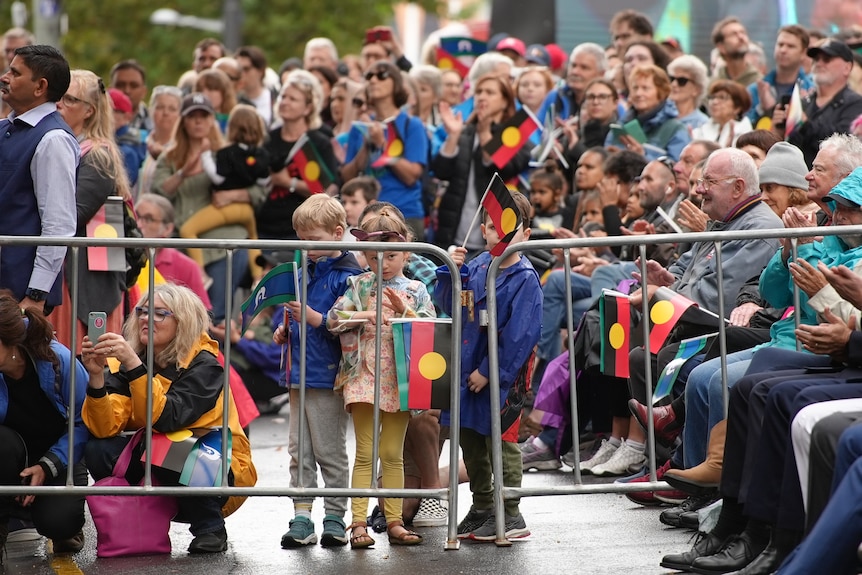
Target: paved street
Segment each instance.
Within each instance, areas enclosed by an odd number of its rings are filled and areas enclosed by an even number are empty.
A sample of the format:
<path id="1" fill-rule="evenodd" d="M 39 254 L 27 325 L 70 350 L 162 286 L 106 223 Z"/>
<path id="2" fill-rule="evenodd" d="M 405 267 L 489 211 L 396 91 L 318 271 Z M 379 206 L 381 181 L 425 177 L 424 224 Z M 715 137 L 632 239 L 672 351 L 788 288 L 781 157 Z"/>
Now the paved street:
<path id="1" fill-rule="evenodd" d="M 114 575 L 119 574 L 164 575 L 177 573 L 195 575 L 300 573 L 357 575 L 390 573 L 453 574 L 604 574 L 611 575 L 635 573 L 650 575 L 669 573 L 657 566 L 663 554 L 688 549 L 691 532 L 666 528 L 658 522 L 659 509 L 639 507 L 620 495 L 599 494 L 527 498 L 520 505 L 532 535 L 508 548 L 498 548 L 493 544 L 463 543 L 458 551 L 444 551 L 445 527 L 419 529 L 425 537 L 424 546 L 390 548 L 385 535 L 375 534 L 378 543 L 370 550 L 352 551 L 348 548 L 325 549 L 319 546 L 297 550 L 282 550 L 279 543 L 293 512 L 288 498 L 257 497 L 249 499 L 238 512 L 226 520 L 231 545 L 225 554 L 214 556 L 190 556 L 185 552 L 191 538 L 186 525 L 174 524 L 172 531 L 173 553 L 169 556 L 111 559 L 95 558 L 95 533 L 89 520 L 85 530 L 88 545 L 75 556 L 52 556 L 45 551 L 46 543 L 8 545 L 6 573 L 17 575 L 78 575 Z M 287 422 L 289 407 L 285 407 L 280 416 L 260 418 L 252 424 L 251 439 L 260 485 L 284 485 L 288 481 Z M 562 471 L 525 474 L 524 487 L 563 485 L 571 481 L 571 475 Z M 466 486 L 460 486 L 460 515 L 465 514 L 471 497 Z M 321 505 L 315 505 L 314 517 L 319 532 L 323 513 Z"/>

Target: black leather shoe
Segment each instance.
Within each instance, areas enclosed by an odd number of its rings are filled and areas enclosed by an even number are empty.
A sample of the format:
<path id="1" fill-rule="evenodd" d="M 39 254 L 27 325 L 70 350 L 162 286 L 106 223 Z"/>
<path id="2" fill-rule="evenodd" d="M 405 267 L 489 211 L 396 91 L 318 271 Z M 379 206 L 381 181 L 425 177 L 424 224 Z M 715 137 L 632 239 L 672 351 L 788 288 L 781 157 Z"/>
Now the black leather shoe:
<path id="1" fill-rule="evenodd" d="M 224 527 L 219 530 L 214 532 L 200 535 L 195 537 L 190 544 L 188 549 L 189 553 L 194 554 L 219 553 L 227 550 L 227 535 L 226 530 Z"/>
<path id="2" fill-rule="evenodd" d="M 721 539 L 710 533 L 701 533 L 697 534 L 697 539 L 692 549 L 684 553 L 664 556 L 660 564 L 662 568 L 686 571 L 690 570 L 695 559 L 710 556 L 720 551 L 724 545 L 730 538 L 725 539 Z"/>
<path id="3" fill-rule="evenodd" d="M 760 544 L 752 541 L 748 533 L 743 531 L 743 534 L 732 539 L 720 552 L 708 557 L 699 557 L 692 562 L 691 571 L 703 575 L 725 574 L 742 569 L 754 560 L 766 547 L 766 543 Z"/>
<path id="4" fill-rule="evenodd" d="M 697 531 L 700 526 L 700 518 L 698 512 L 694 511 L 695 512 L 690 512 L 682 513 L 679 517 L 679 527 L 686 529 Z"/>
<path id="5" fill-rule="evenodd" d="M 680 520 L 682 514 L 690 512 L 694 512 L 707 506 L 717 499 L 717 492 L 707 494 L 688 497 L 682 504 L 665 510 L 661 513 L 659 518 L 661 523 L 674 527 L 682 527 Z"/>
<path id="6" fill-rule="evenodd" d="M 786 554 L 781 552 L 770 543 L 754 560 L 741 570 L 733 572 L 731 575 L 771 575 L 776 571 L 785 558 Z"/>

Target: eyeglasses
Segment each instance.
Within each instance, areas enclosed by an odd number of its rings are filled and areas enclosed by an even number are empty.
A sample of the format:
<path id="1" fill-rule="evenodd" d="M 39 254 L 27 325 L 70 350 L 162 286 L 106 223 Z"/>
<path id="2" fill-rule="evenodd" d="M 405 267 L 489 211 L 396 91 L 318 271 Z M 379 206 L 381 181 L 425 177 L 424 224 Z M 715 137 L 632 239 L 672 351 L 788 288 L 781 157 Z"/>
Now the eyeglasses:
<path id="1" fill-rule="evenodd" d="M 156 323 L 160 323 L 166 320 L 165 319 L 174 315 L 171 311 L 163 309 L 156 308 L 154 311 L 153 321 Z M 137 318 L 143 318 L 149 316 L 149 309 L 146 307 L 137 306 L 134 310 Z"/>
<path id="2" fill-rule="evenodd" d="M 366 72 L 365 77 L 366 81 L 371 81 L 371 79 L 376 77 L 378 81 L 383 81 L 390 78 L 390 74 L 388 70 L 383 69 L 376 72 L 372 71 Z"/>
<path id="3" fill-rule="evenodd" d="M 669 81 L 672 83 L 676 82 L 678 86 L 683 87 L 687 85 L 691 80 L 690 78 L 673 76 L 669 76 Z"/>
<path id="4" fill-rule="evenodd" d="M 164 220 L 153 217 L 149 215 L 137 215 L 137 221 L 141 223 L 147 224 L 160 223 L 164 223 Z"/>
<path id="5" fill-rule="evenodd" d="M 724 92 L 719 92 L 714 94 L 709 95 L 707 99 L 710 101 L 729 101 L 733 98 L 728 94 Z"/>
<path id="6" fill-rule="evenodd" d="M 724 182 L 735 180 L 738 179 L 734 176 L 730 176 L 722 178 L 715 179 L 709 178 L 700 178 L 696 180 L 696 184 L 704 190 L 708 192 L 712 187 L 719 183 Z"/>
<path id="7" fill-rule="evenodd" d="M 72 107 L 80 103 L 91 104 L 87 100 L 81 99 L 73 96 L 69 94 L 64 94 L 61 100 L 63 104 L 68 107 Z"/>
<path id="8" fill-rule="evenodd" d="M 589 102 L 596 102 L 605 103 L 613 98 L 612 94 L 601 93 L 603 94 L 587 94 L 584 99 Z"/>
<path id="9" fill-rule="evenodd" d="M 354 108 L 360 109 L 366 106 L 366 101 L 360 98 L 353 98 L 351 103 Z"/>

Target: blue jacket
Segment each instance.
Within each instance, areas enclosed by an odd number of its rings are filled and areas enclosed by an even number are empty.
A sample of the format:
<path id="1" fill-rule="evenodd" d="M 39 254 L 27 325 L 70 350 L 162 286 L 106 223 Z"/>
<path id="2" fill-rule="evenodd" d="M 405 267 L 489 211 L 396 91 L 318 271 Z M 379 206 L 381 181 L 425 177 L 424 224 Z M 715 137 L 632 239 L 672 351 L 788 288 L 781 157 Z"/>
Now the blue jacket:
<path id="1" fill-rule="evenodd" d="M 55 408 L 66 419 L 70 410 L 67 403 L 70 391 L 70 363 L 72 359 L 70 350 L 54 339 L 50 344 L 59 361 L 58 372 L 50 361 L 37 361 L 35 366 L 40 386 Z M 81 413 L 88 385 L 89 375 L 81 363 L 75 360 L 76 380 L 74 414 L 74 458 L 71 463 L 76 464 L 81 460 L 84 448 L 90 436 L 82 418 Z M 62 476 L 69 464 L 68 433 L 64 432 L 56 441 L 46 454 L 30 454 L 30 465 L 43 460 L 54 472 L 54 477 Z M 8 389 L 4 378 L 0 373 L 0 423 L 5 422 L 9 404 Z"/>
<path id="2" fill-rule="evenodd" d="M 760 118 L 771 114 L 771 110 L 757 110 L 760 106 L 759 94 L 757 88 L 757 81 L 747 87 L 752 103 L 747 115 L 755 127 Z M 813 79 L 800 68 L 796 81 L 801 91 L 805 92 L 813 90 L 815 86 Z M 762 79 L 775 89 L 776 84 L 776 70 L 772 70 Z M 781 94 L 777 95 L 780 99 Z"/>
<path id="3" fill-rule="evenodd" d="M 661 106 L 654 110 L 638 116 L 634 109 L 630 109 L 626 115 L 619 121 L 622 125 L 636 118 L 640 121 L 641 126 L 647 138 L 647 142 L 643 145 L 644 149 L 644 156 L 651 161 L 667 154 L 677 162 L 683 149 L 691 140 L 690 132 L 677 118 L 678 114 L 676 106 L 672 100 L 666 99 Z M 604 146 L 615 146 L 622 149 L 624 147 L 612 130 L 608 135 Z"/>
<path id="4" fill-rule="evenodd" d="M 267 341 L 263 341 L 241 337 L 233 347 L 238 352 L 252 365 L 260 369 L 267 377 L 284 385 L 284 370 L 282 364 L 282 346 L 274 343 L 271 338 Z M 277 305 L 273 312 L 270 325 L 273 332 L 283 323 L 283 305 Z"/>
<path id="5" fill-rule="evenodd" d="M 504 406 L 508 394 L 520 371 L 529 358 L 540 337 L 542 310 L 542 291 L 538 275 L 526 258 L 522 256 L 519 262 L 500 271 L 497 281 L 498 343 L 499 351 L 500 404 Z M 460 268 L 463 290 L 474 290 L 474 321 L 468 321 L 466 310 L 462 310 L 461 386 L 461 425 L 489 437 L 491 427 L 490 386 L 486 386 L 477 394 L 467 389 L 467 378 L 475 369 L 485 377 L 489 377 L 487 326 L 480 326 L 480 310 L 487 310 L 485 285 L 491 257 L 487 251 Z M 452 314 L 452 287 L 449 269 L 444 266 L 437 270 L 438 287 L 435 291 L 435 298 L 443 311 Z M 449 412 L 442 412 L 441 424 L 449 424 Z"/>
<path id="6" fill-rule="evenodd" d="M 340 257 L 322 259 L 315 263 L 309 261 L 308 270 L 308 306 L 325 316 L 335 302 L 348 289 L 347 278 L 363 272 L 352 253 L 344 252 Z M 318 328 L 306 325 L 306 384 L 308 388 L 332 389 L 341 359 L 341 346 L 339 338 L 328 331 L 325 319 Z M 300 383 L 300 329 L 299 318 L 294 318 L 290 323 L 290 340 L 292 365 L 290 376 L 290 385 L 299 387 Z M 286 387 L 285 371 L 280 371 L 279 384 Z"/>

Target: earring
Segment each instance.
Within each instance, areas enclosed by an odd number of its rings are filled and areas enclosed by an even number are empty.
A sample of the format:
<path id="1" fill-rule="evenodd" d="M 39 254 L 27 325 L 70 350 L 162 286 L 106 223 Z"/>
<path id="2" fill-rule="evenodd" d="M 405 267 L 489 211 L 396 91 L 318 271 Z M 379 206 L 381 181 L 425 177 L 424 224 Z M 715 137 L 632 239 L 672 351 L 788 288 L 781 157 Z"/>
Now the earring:
<path id="1" fill-rule="evenodd" d="M 12 358 L 13 361 L 14 359 L 15 361 L 16 357 L 13 353 Z"/>

